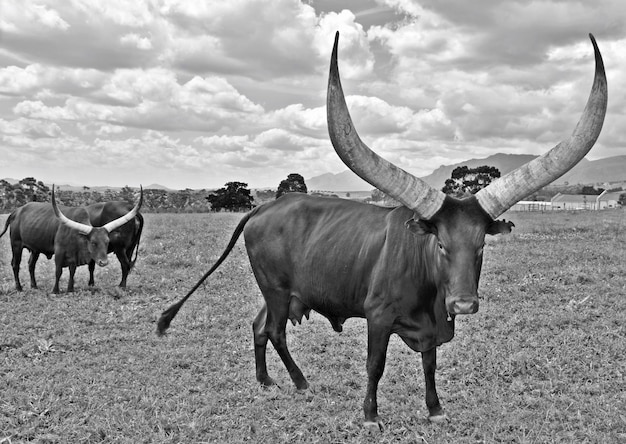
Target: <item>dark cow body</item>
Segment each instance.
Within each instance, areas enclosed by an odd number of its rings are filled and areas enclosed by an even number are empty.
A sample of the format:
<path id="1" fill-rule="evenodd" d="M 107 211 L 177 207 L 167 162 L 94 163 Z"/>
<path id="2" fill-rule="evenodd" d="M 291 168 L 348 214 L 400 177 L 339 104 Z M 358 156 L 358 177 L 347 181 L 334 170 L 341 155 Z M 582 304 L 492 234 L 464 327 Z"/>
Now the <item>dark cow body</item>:
<path id="1" fill-rule="evenodd" d="M 473 195 L 459 199 L 448 196 L 377 155 L 358 136 L 349 114 L 341 86 L 337 64 L 338 33 L 331 58 L 327 100 L 329 136 L 336 151 L 344 163 L 362 178 L 401 203 L 401 207 L 390 209 L 338 199 L 312 197 L 292 193 L 252 210 L 238 224 L 225 251 L 212 267 L 180 301 L 164 311 L 158 323 L 158 333 L 163 333 L 186 300 L 225 259 L 242 233 L 252 268 L 265 302 L 253 323 L 256 376 L 261 385 L 274 384 L 267 371 L 266 350 L 268 339 L 272 343 L 298 389 L 307 389 L 308 383 L 288 351 L 285 331 L 287 321 L 298 322 L 313 309 L 328 318 L 334 330 L 341 331 L 343 322 L 350 317 L 366 317 L 368 336 L 367 365 L 368 382 L 363 407 L 366 427 L 382 427 L 377 408 L 377 387 L 384 370 L 389 339 L 395 332 L 412 349 L 422 353 L 429 418 L 435 422 L 445 418 L 435 387 L 436 347 L 452 339 L 456 315 L 476 313 L 479 305 L 478 290 L 486 235 L 510 233 L 513 223 L 496 219 L 518 201 L 559 177 L 579 162 L 594 144 L 601 130 L 607 106 L 607 89 L 603 63 L 594 38 L 590 36 L 594 47 L 596 68 L 592 90 L 582 116 L 572 135 L 544 154 L 490 184 Z"/>
<path id="2" fill-rule="evenodd" d="M 119 286 L 125 289 L 128 275 L 134 266 L 136 261 L 139 249 L 139 245 L 144 223 L 142 214 L 138 212 L 134 219 L 128 222 L 109 234 L 109 240 L 108 253 L 114 253 L 120 262 L 122 277 Z M 132 209 L 133 205 L 123 201 L 114 201 L 110 202 L 103 202 L 90 205 L 85 208 L 89 214 L 90 222 L 94 227 L 100 227 L 125 215 Z M 88 266 L 90 275 L 89 282 L 90 287 L 94 285 L 94 279 L 95 261 L 90 261 Z M 133 252 L 135 256 L 133 259 Z"/>
<path id="3" fill-rule="evenodd" d="M 285 331 L 287 320 L 298 323 L 313 310 L 328 318 L 334 330 L 340 332 L 346 319 L 353 317 L 367 318 L 368 324 L 368 387 L 364 407 L 366 422 L 379 425 L 376 396 L 377 386 L 384 370 L 387 346 L 391 334 L 398 334 L 411 349 L 422 353 L 426 384 L 426 400 L 431 420 L 444 419 L 435 384 L 436 347 L 453 339 L 455 314 L 478 311 L 478 287 L 485 234 L 509 233 L 513 223 L 493 220 L 480 208 L 474 197 L 464 200 L 448 198 L 439 219 L 426 223 L 414 222 L 412 211 L 405 207 L 385 208 L 346 200 L 310 196 L 298 193 L 290 193 L 247 214 L 236 228 L 224 253 L 185 298 L 164 312 L 158 324 L 159 333 L 163 333 L 184 302 L 195 290 L 226 258 L 242 232 L 252 268 L 265 302 L 253 323 L 257 380 L 265 386 L 274 384 L 266 368 L 266 346 L 269 339 L 278 352 L 297 388 L 304 389 L 309 385 L 287 349 Z"/>

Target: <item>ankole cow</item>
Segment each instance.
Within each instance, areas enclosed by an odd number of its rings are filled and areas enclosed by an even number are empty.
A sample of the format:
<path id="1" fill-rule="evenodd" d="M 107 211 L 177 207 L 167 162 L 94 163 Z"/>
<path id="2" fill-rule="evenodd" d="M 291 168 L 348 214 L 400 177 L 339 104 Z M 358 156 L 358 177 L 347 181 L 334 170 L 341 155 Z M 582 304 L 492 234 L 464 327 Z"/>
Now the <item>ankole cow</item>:
<path id="1" fill-rule="evenodd" d="M 133 209 L 123 216 L 100 227 L 91 226 L 89 214 L 85 208 L 59 207 L 56 202 L 53 185 L 52 194 L 52 203 L 31 202 L 10 213 L 1 236 L 11 227 L 10 236 L 12 252 L 12 266 L 17 290 L 22 291 L 19 274 L 22 252 L 25 247 L 31 252 L 29 260 L 29 270 L 32 288 L 37 288 L 35 277 L 35 268 L 39 255 L 43 254 L 49 259 L 55 255 L 55 278 L 54 293 L 59 293 L 59 281 L 64 267 L 69 267 L 70 274 L 67 289 L 70 293 L 74 288 L 74 275 L 77 267 L 93 261 L 102 267 L 108 264 L 107 253 L 110 233 L 134 219 L 142 204 L 143 192 L 141 191 L 139 201 Z"/>
<path id="2" fill-rule="evenodd" d="M 456 316 L 475 313 L 479 308 L 478 289 L 485 236 L 509 233 L 514 224 L 496 218 L 518 201 L 558 178 L 578 163 L 593 146 L 601 130 L 607 105 L 607 84 L 601 55 L 592 35 L 596 64 L 594 81 L 588 102 L 572 135 L 546 153 L 492 183 L 474 195 L 462 199 L 448 196 L 382 158 L 368 148 L 357 135 L 344 99 L 337 64 L 338 33 L 332 53 L 327 96 L 327 114 L 330 139 L 342 161 L 359 176 L 401 203 L 398 208 L 385 208 L 339 199 L 316 198 L 294 193 L 253 209 L 240 221 L 222 255 L 186 296 L 162 313 L 157 330 L 163 334 L 183 304 L 205 279 L 224 261 L 242 232 L 252 269 L 264 298 L 264 304 L 253 323 L 256 377 L 263 386 L 275 384 L 266 369 L 266 347 L 269 339 L 275 348 L 297 388 L 306 390 L 308 382 L 288 351 L 285 332 L 287 321 L 299 322 L 313 310 L 328 318 L 334 330 L 340 332 L 346 318 L 359 317 L 367 319 L 368 348 L 366 364 L 368 379 L 363 407 L 366 427 L 382 428 L 377 407 L 377 388 L 384 369 L 389 338 L 395 332 L 413 351 L 421 352 L 425 378 L 426 402 L 432 422 L 446 419 L 435 388 L 436 347 L 453 339 Z"/>
<path id="3" fill-rule="evenodd" d="M 114 252 L 119 261 L 121 268 L 122 276 L 119 287 L 125 288 L 128 275 L 134 266 L 138 255 L 140 238 L 143 230 L 144 220 L 142 214 L 137 212 L 136 216 L 130 221 L 113 231 L 109 233 L 109 238 L 108 253 Z M 114 201 L 110 202 L 102 202 L 86 206 L 85 208 L 89 215 L 91 225 L 95 227 L 101 227 L 123 216 L 132 210 L 131 205 L 124 201 Z M 95 261 L 91 260 L 88 265 L 89 273 L 89 286 L 94 285 L 94 279 Z"/>

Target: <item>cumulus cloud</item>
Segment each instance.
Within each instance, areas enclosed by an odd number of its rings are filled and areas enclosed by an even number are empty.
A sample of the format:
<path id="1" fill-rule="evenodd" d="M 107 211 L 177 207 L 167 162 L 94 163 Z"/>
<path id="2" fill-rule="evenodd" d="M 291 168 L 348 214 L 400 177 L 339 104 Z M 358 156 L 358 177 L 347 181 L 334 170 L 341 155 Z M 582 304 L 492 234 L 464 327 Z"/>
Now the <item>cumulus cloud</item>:
<path id="1" fill-rule="evenodd" d="M 339 30 L 339 67 L 348 105 L 358 132 L 369 145 L 386 158 L 417 174 L 427 174 L 439 165 L 498 152 L 539 153 L 570 134 L 584 106 L 593 71 L 593 54 L 585 33 L 595 32 L 606 61 L 611 101 L 602 134 L 592 153 L 605 156 L 621 152 L 625 138 L 621 123 L 626 113 L 626 89 L 620 73 L 626 70 L 623 5 L 618 1 L 600 0 L 593 5 L 522 1 L 511 3 L 492 0 L 478 9 L 472 3 L 396 0 L 367 0 L 347 3 L 288 0 L 245 0 L 233 1 L 153 0 L 90 2 L 39 0 L 4 0 L 0 22 L 3 43 L 0 54 L 0 126 L 0 157 L 34 176 L 32 159 L 54 168 L 66 166 L 77 179 L 83 171 L 88 181 L 101 171 L 108 184 L 114 178 L 137 173 L 138 162 L 149 183 L 176 178 L 177 186 L 220 185 L 231 179 L 265 185 L 296 171 L 306 177 L 345 169 L 328 140 L 325 101 L 328 64 L 335 32 Z"/>

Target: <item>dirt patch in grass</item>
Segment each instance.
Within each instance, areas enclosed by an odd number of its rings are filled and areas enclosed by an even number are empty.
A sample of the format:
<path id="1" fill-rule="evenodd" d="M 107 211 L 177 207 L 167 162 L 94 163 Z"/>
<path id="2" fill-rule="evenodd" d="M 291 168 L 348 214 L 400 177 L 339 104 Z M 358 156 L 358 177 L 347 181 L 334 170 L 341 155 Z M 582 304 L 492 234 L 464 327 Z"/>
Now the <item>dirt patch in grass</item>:
<path id="1" fill-rule="evenodd" d="M 626 442 L 626 336 L 624 317 L 626 310 L 626 227 L 624 211 L 553 213 L 512 213 L 505 216 L 517 224 L 512 235 L 488 238 L 481 284 L 481 308 L 477 315 L 458 317 L 456 338 L 439 348 L 438 390 L 451 422 L 436 426 L 427 421 L 420 356 L 410 351 L 396 336 L 391 340 L 386 371 L 379 389 L 380 412 L 386 426 L 382 434 L 372 435 L 362 429 L 362 400 L 365 389 L 365 321 L 348 319 L 341 334 L 334 333 L 325 319 L 315 314 L 301 326 L 288 327 L 289 348 L 313 387 L 304 394 L 295 390 L 277 354 L 269 346 L 267 367 L 280 386 L 262 390 L 255 381 L 251 323 L 262 302 L 241 241 L 226 262 L 183 308 L 165 338 L 155 336 L 155 322 L 161 311 L 182 296 L 220 255 L 241 214 L 148 214 L 137 269 L 130 275 L 126 292 L 116 288 L 121 274 L 116 260 L 96 272 L 96 287 L 88 290 L 86 266 L 78 269 L 75 293 L 53 295 L 53 261 L 40 260 L 37 272 L 40 289 L 15 293 L 7 238 L 0 240 L 0 442 L 118 442 L 122 443 L 233 442 L 405 442 L 409 443 L 544 442 Z M 27 283 L 27 268 L 23 267 L 22 281 Z"/>

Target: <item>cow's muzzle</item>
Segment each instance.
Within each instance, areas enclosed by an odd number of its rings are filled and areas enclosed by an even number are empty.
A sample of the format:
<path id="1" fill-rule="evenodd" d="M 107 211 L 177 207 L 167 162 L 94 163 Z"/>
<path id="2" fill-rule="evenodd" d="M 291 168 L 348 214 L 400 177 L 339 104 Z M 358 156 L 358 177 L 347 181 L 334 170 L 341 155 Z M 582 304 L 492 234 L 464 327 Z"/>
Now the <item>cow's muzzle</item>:
<path id="1" fill-rule="evenodd" d="M 446 304 L 448 313 L 453 315 L 466 314 L 472 314 L 477 312 L 479 307 L 479 303 L 478 298 L 474 297 L 468 297 L 466 298 L 455 298 L 450 301 Z"/>
<path id="2" fill-rule="evenodd" d="M 98 260 L 97 263 L 100 267 L 103 267 L 108 265 L 108 259 L 103 259 L 105 260 Z"/>

